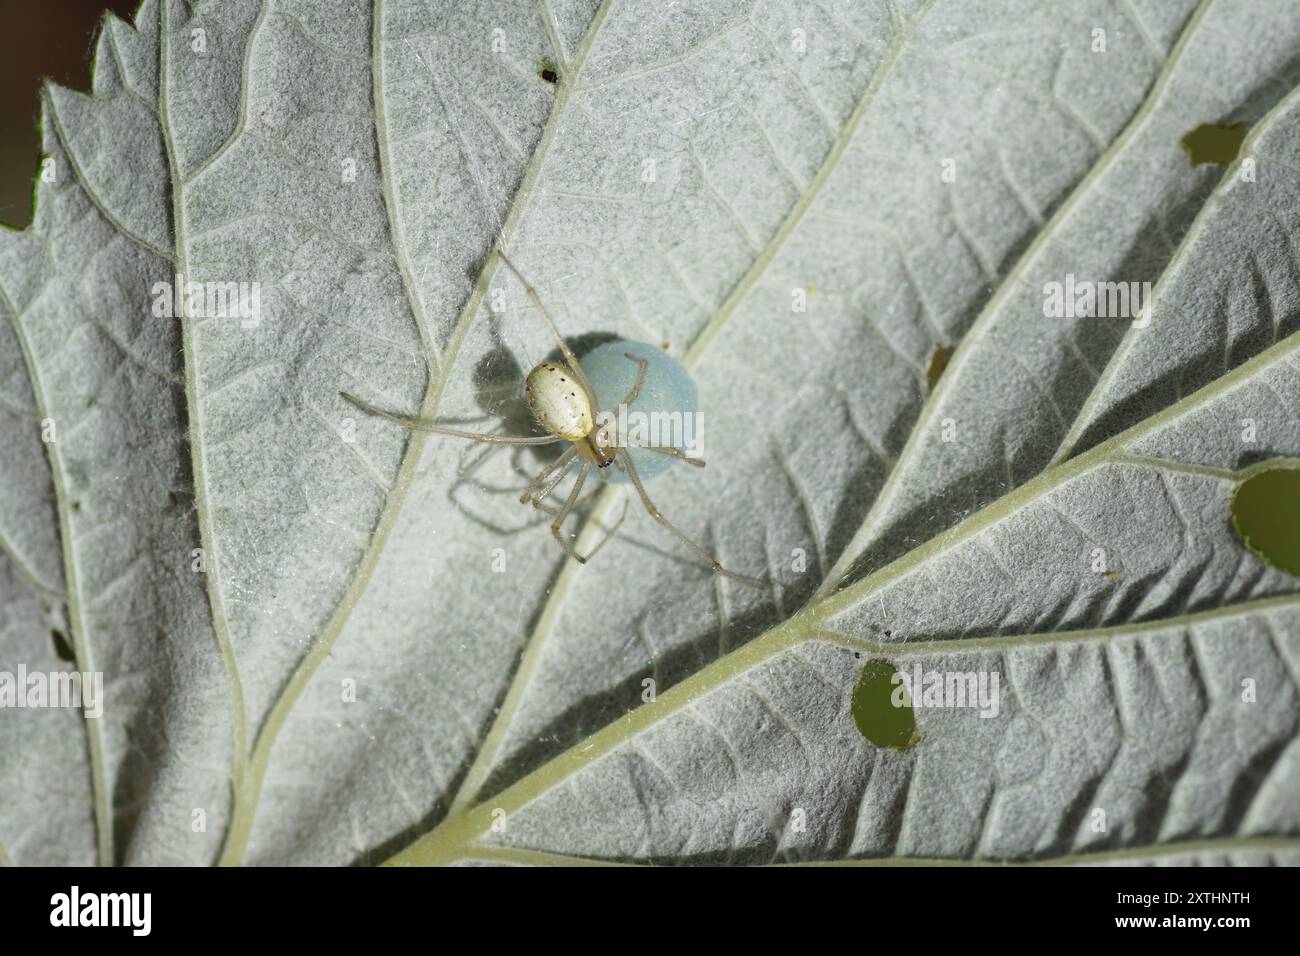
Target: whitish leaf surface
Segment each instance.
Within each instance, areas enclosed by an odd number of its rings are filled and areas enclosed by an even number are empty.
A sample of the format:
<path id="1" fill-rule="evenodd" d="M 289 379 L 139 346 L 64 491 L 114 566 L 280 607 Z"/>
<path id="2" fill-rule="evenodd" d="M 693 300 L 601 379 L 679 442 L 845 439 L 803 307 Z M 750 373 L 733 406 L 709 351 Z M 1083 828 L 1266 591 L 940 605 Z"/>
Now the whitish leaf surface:
<path id="1" fill-rule="evenodd" d="M 1300 458 L 1300 19 L 1271 0 L 754 2 L 618 0 L 499 4 L 148 0 L 132 24 L 105 21 L 90 95 L 51 87 L 43 99 L 44 172 L 32 228 L 0 237 L 0 666 L 103 672 L 103 718 L 52 707 L 0 712 L 0 858 L 17 863 L 420 863 L 884 861 L 1300 862 L 1300 586 L 1244 548 L 1227 518 L 1234 484 L 1273 460 Z M 525 434 L 520 378 L 554 343 L 493 248 L 508 250 L 578 345 L 613 335 L 663 345 L 697 376 L 708 468 L 675 470 L 649 487 L 660 509 L 762 589 L 714 576 L 633 504 L 621 533 L 590 565 L 564 559 L 539 516 L 516 499 L 545 458 L 402 429 L 344 402 L 341 390 L 404 413 Z M 850 698 L 864 660 L 884 657 L 898 669 L 998 675 L 996 708 L 915 708 L 919 740 L 905 751 L 875 747 L 854 726 Z M 1045 288 L 1066 280 L 1151 283 L 1138 319 L 1046 317 Z M 158 315 L 159 283 L 257 283 L 257 319 Z M 1232 165 L 1193 165 L 1179 141 L 1200 124 L 1241 122 L 1249 135 Z M 596 491 L 577 522 L 584 551 L 622 507 L 626 486 Z"/>

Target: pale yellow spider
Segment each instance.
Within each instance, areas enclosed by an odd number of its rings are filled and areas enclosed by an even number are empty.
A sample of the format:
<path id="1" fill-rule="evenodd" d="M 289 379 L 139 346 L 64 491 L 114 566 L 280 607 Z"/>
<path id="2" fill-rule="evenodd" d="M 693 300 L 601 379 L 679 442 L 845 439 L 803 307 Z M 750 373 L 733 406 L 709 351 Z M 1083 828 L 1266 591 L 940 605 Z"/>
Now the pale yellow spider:
<path id="1" fill-rule="evenodd" d="M 340 395 L 363 411 L 400 424 L 406 428 L 493 444 L 540 446 L 567 440 L 572 446 L 539 473 L 520 496 L 520 503 L 531 501 L 533 507 L 553 516 L 550 530 L 565 552 L 580 564 L 590 559 L 610 540 L 622 522 L 627 508 L 588 554 L 580 555 L 561 531 L 593 467 L 604 480 L 611 465 L 626 473 L 650 516 L 700 556 L 716 572 L 746 585 L 763 586 L 764 582 L 728 570 L 707 551 L 668 520 L 650 499 L 627 449 L 640 448 L 675 457 L 696 467 L 704 467 L 704 460 L 689 457 L 677 447 L 648 445 L 630 442 L 627 435 L 618 433 L 614 422 L 601 415 L 595 391 L 574 354 L 556 326 L 534 288 L 500 250 L 496 254 L 525 287 L 528 296 L 538 308 L 559 347 L 564 365 L 546 361 L 536 364 L 525 379 L 524 396 L 532 416 L 547 435 L 535 437 L 514 437 L 457 430 L 390 412 L 343 391 Z M 579 461 L 581 465 L 577 478 L 563 505 L 557 509 L 543 502 Z M 638 397 L 646 377 L 648 361 L 629 352 L 625 356 L 639 366 L 635 383 L 621 404 L 626 407 Z"/>

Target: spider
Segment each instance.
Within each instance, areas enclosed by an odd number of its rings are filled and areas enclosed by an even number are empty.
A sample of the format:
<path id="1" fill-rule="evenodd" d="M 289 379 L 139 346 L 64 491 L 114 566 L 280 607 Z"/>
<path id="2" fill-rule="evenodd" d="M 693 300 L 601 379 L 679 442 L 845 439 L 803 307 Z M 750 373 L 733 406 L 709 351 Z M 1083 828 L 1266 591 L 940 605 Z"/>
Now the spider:
<path id="1" fill-rule="evenodd" d="M 534 288 L 501 250 L 495 252 L 525 288 L 528 296 L 537 307 L 559 347 L 563 363 L 544 361 L 534 366 L 525 379 L 524 396 L 530 412 L 546 436 L 516 437 L 456 430 L 388 411 L 345 392 L 339 394 L 364 412 L 398 423 L 406 428 L 493 444 L 537 446 L 566 441 L 571 446 L 532 480 L 518 500 L 552 516 L 551 532 L 566 554 L 582 565 L 595 556 L 615 534 L 626 515 L 626 500 L 621 515 L 588 554 L 582 556 L 562 532 L 563 523 L 573 511 L 581 490 L 594 467 L 601 480 L 608 480 L 611 465 L 627 475 L 650 516 L 704 560 L 717 573 L 749 586 L 762 586 L 764 582 L 728 570 L 704 548 L 666 519 L 650 498 L 627 449 L 642 448 L 679 459 L 701 469 L 706 463 L 672 446 L 636 444 L 617 432 L 614 417 L 602 414 L 595 391 L 574 354 L 562 336 Z M 628 351 L 624 356 L 638 365 L 635 382 L 621 405 L 630 405 L 639 395 L 644 384 L 649 361 Z M 578 462 L 580 467 L 575 483 L 560 508 L 544 502 Z"/>

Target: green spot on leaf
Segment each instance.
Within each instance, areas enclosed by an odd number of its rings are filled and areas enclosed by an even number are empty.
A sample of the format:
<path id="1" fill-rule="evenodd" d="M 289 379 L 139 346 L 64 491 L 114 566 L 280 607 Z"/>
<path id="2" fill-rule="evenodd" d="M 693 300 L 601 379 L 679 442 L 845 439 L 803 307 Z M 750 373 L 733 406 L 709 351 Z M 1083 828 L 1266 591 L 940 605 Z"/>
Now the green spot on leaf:
<path id="1" fill-rule="evenodd" d="M 1216 164 L 1227 165 L 1234 161 L 1238 154 L 1246 133 L 1246 124 L 1240 122 L 1232 124 L 1202 124 L 1186 134 L 1180 142 L 1193 165 L 1208 164 Z"/>
<path id="2" fill-rule="evenodd" d="M 1239 485 L 1232 498 L 1231 511 L 1235 527 L 1249 549 L 1267 562 L 1292 574 L 1300 575 L 1300 468 L 1275 468 L 1258 473 Z"/>
<path id="3" fill-rule="evenodd" d="M 920 740 L 909 694 L 905 687 L 894 679 L 896 670 L 888 660 L 872 659 L 865 663 L 853 691 L 851 703 L 851 713 L 857 727 L 866 739 L 877 746 L 903 750 L 913 746 Z M 895 692 L 900 705 L 895 706 Z"/>

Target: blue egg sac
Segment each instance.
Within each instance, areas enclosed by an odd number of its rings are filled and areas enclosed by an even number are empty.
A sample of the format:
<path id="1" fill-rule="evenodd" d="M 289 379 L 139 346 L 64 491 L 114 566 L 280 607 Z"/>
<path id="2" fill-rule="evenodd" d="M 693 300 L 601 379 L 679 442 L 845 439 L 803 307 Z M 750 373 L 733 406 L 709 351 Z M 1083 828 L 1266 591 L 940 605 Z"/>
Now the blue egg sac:
<path id="1" fill-rule="evenodd" d="M 697 386 L 686 368 L 661 349 L 648 344 L 629 340 L 620 340 L 599 346 L 580 359 L 580 363 L 595 392 L 600 411 L 616 415 L 615 422 L 626 427 L 623 431 L 631 443 L 670 445 L 697 457 L 702 457 L 703 428 L 699 413 Z M 648 481 L 677 463 L 675 456 L 651 450 L 631 448 L 630 455 L 642 481 Z M 648 361 L 645 380 L 638 396 L 622 413 L 619 407 L 635 385 L 640 363 L 626 357 L 628 352 Z M 609 480 L 622 483 L 631 480 L 614 465 L 607 469 Z"/>

